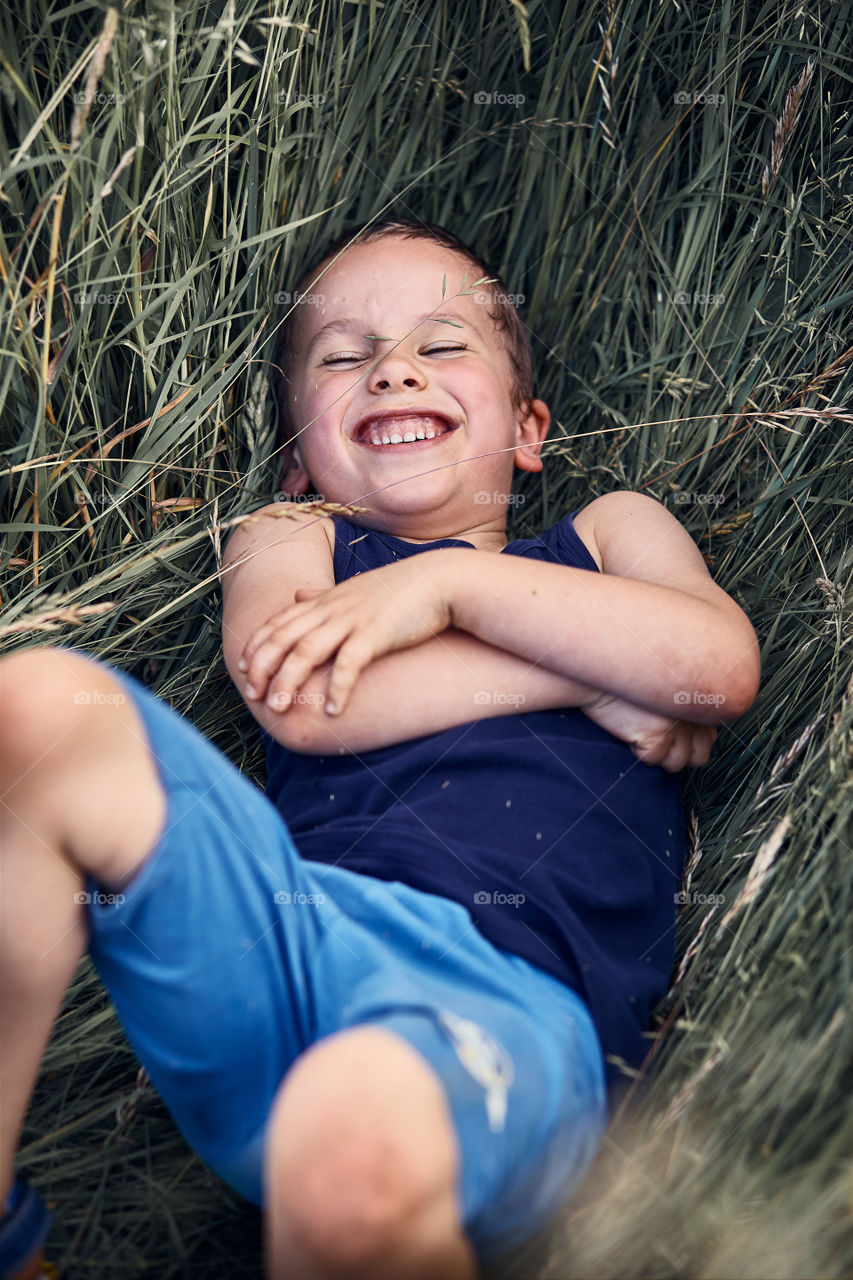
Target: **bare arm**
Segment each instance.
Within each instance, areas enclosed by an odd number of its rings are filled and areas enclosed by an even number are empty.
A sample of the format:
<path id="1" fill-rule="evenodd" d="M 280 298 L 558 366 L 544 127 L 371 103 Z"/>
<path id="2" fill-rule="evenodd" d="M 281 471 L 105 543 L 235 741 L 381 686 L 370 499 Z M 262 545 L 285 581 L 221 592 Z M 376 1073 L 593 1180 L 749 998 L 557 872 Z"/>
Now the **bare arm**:
<path id="1" fill-rule="evenodd" d="M 247 696 L 248 675 L 239 669 L 239 659 L 249 639 L 270 616 L 292 604 L 299 588 L 325 589 L 335 584 L 328 518 L 314 516 L 298 504 L 276 504 L 264 509 L 274 514 L 237 527 L 226 545 L 223 560 L 223 651 L 228 672 L 259 724 L 283 746 L 308 754 L 346 753 L 377 749 L 478 719 L 524 711 L 580 706 L 594 697 L 598 691 L 570 677 L 559 675 L 473 636 L 451 629 L 408 649 L 400 649 L 377 658 L 361 674 L 344 712 L 332 718 L 323 712 L 331 662 L 318 666 L 302 685 L 295 701 L 286 712 L 275 711 L 263 700 L 267 687 L 260 688 L 261 700 Z"/>
<path id="2" fill-rule="evenodd" d="M 332 661 L 319 666 L 302 686 L 292 706 L 286 712 L 274 711 L 265 702 L 247 701 L 256 719 L 272 737 L 293 751 L 319 755 L 363 752 L 384 747 L 476 720 L 509 714 L 581 705 L 595 697 L 596 691 L 570 678 L 563 677 L 458 631 L 447 631 L 414 647 L 380 656 L 363 670 L 342 713 L 333 717 L 324 713 Z"/>
<path id="3" fill-rule="evenodd" d="M 483 557 L 463 549 L 454 550 L 445 565 L 452 624 L 562 675 L 578 679 L 630 704 L 663 715 L 685 716 L 698 723 L 716 724 L 736 719 L 754 702 L 760 678 L 759 646 L 754 630 L 741 608 L 712 580 L 693 540 L 665 507 L 645 495 L 622 490 L 596 500 L 595 536 L 604 569 L 600 575 L 549 563 L 523 561 L 515 557 Z"/>
<path id="4" fill-rule="evenodd" d="M 227 668 L 258 722 L 284 746 L 308 754 L 369 750 L 490 716 L 558 707 L 580 707 L 595 722 L 631 746 L 637 758 L 672 771 L 706 762 L 716 731 L 711 724 L 694 724 L 691 710 L 676 708 L 682 719 L 656 713 L 471 636 L 442 625 L 415 640 L 404 636 L 400 646 L 364 662 L 345 711 L 332 719 L 324 713 L 333 663 L 317 657 L 296 664 L 303 672 L 295 682 L 285 672 L 286 647 L 258 640 L 285 619 L 300 589 L 322 595 L 333 589 L 331 524 L 294 504 L 287 526 L 266 517 L 238 530 L 228 543 L 222 577 L 225 600 L 223 639 Z M 263 698 L 291 683 L 299 692 L 287 712 L 264 703 Z M 357 595 L 392 571 L 399 586 L 399 569 L 389 568 L 360 575 Z M 591 519 L 595 502 L 585 511 L 585 536 L 598 563 L 602 563 Z M 240 655 L 251 654 L 249 674 L 240 670 Z M 419 577 L 421 557 L 404 562 Z M 249 675 L 260 686 L 256 696 L 247 689 Z M 263 509 L 282 516 L 281 506 Z"/>

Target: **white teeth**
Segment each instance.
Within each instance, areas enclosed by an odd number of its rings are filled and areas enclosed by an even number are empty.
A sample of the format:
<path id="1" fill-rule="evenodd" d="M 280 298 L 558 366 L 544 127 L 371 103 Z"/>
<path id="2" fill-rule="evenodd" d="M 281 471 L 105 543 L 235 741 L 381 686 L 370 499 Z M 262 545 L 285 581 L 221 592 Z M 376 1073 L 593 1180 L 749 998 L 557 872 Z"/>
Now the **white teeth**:
<path id="1" fill-rule="evenodd" d="M 401 419 L 399 427 L 395 423 L 386 427 L 375 426 L 369 427 L 362 438 L 363 442 L 376 446 L 390 444 L 409 443 L 434 438 L 445 433 L 433 427 L 431 423 L 425 426 L 420 424 L 406 430 Z M 414 420 L 409 418 L 409 423 Z"/>

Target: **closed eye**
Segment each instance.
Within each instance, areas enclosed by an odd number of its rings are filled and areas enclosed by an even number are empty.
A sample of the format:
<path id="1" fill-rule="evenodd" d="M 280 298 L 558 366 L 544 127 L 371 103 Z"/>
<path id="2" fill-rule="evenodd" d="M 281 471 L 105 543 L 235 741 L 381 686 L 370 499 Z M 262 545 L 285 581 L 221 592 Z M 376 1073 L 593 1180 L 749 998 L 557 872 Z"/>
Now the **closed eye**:
<path id="1" fill-rule="evenodd" d="M 342 362 L 348 362 L 357 361 L 370 358 L 355 354 L 341 354 L 336 356 L 326 358 L 320 363 L 323 365 L 330 365 Z M 424 350 L 424 354 L 434 354 L 442 352 L 459 351 L 463 351 L 469 349 L 464 345 L 445 345 L 432 346 Z"/>

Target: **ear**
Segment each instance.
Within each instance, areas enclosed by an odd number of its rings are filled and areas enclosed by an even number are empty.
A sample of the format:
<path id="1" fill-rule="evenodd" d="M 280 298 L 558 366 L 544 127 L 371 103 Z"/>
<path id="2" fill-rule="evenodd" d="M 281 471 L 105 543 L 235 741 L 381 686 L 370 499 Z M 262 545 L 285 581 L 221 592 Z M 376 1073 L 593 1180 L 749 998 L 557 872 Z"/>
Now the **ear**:
<path id="1" fill-rule="evenodd" d="M 288 496 L 297 496 L 308 492 L 311 486 L 309 477 L 302 461 L 298 443 L 285 445 L 282 449 L 282 469 L 279 486 L 279 491 Z"/>
<path id="2" fill-rule="evenodd" d="M 526 416 L 519 422 L 517 430 L 517 447 L 513 456 L 515 465 L 523 471 L 538 472 L 544 468 L 540 455 L 540 450 L 549 430 L 551 418 L 549 409 L 543 401 L 535 399 L 528 403 Z"/>

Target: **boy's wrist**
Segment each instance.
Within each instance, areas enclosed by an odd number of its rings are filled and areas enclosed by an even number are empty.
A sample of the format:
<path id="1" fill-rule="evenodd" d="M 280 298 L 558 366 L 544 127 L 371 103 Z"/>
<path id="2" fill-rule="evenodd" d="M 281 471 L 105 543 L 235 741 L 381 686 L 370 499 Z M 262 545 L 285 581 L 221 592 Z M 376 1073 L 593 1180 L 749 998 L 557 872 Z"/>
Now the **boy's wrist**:
<path id="1" fill-rule="evenodd" d="M 485 558 L 496 559 L 496 555 L 465 548 L 439 548 L 427 554 L 435 557 L 435 570 L 450 617 L 449 626 L 488 644 L 488 640 L 471 627 L 472 612 L 471 607 L 474 588 L 482 582 Z M 566 685 L 567 695 L 565 704 L 582 710 L 609 696 L 600 689 L 538 663 L 530 663 Z M 503 607 L 511 608 L 510 600 L 501 601 Z"/>
<path id="2" fill-rule="evenodd" d="M 470 598 L 473 583 L 485 557 L 493 554 L 464 548 L 438 548 L 426 554 L 435 557 L 435 570 L 444 601 L 448 608 L 450 617 L 449 626 L 464 631 L 469 631 L 465 624 L 466 611 L 465 607 Z"/>

